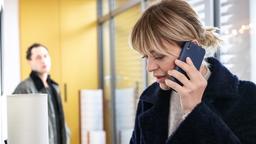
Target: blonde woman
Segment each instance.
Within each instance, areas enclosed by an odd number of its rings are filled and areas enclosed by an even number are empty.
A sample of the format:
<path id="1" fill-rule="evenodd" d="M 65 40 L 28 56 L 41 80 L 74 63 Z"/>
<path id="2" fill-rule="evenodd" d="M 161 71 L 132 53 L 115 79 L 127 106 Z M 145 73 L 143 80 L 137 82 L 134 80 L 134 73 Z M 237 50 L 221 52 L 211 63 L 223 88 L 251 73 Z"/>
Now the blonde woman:
<path id="1" fill-rule="evenodd" d="M 227 69 L 217 60 L 211 57 L 206 58 L 201 66 L 200 70 L 197 70 L 189 57 L 183 62 L 177 59 L 180 53 L 182 45 L 185 41 L 191 41 L 196 44 L 205 48 L 208 53 L 218 47 L 221 41 L 215 33 L 213 28 L 204 28 L 198 18 L 198 16 L 192 8 L 186 1 L 180 0 L 164 0 L 148 8 L 134 26 L 131 36 L 131 44 L 134 49 L 143 55 L 147 62 L 147 70 L 152 73 L 157 80 L 143 92 L 139 100 L 135 122 L 135 126 L 130 144 L 241 144 L 256 144 L 256 86 L 252 82 L 240 80 Z M 185 71 L 188 77 L 173 69 L 176 65 Z M 168 79 L 171 75 L 182 83 L 181 85 Z"/>

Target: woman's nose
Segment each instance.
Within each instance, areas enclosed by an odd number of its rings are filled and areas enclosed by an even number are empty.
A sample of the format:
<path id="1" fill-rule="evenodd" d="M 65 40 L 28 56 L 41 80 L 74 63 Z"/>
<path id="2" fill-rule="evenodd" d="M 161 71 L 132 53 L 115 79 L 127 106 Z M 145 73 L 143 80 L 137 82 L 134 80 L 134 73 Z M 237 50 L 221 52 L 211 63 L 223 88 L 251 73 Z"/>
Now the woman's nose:
<path id="1" fill-rule="evenodd" d="M 158 66 L 155 62 L 155 61 L 149 58 L 147 60 L 147 70 L 148 72 L 152 72 L 158 68 Z"/>

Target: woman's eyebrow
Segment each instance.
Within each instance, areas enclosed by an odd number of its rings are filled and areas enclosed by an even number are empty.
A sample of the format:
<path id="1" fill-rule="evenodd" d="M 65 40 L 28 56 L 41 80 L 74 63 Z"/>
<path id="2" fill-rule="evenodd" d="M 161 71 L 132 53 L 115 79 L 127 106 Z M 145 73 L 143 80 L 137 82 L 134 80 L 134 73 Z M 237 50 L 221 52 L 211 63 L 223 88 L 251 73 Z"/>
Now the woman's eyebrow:
<path id="1" fill-rule="evenodd" d="M 155 55 L 165 55 L 163 53 L 159 53 L 154 51 L 155 50 L 151 50 L 150 53 L 150 54 Z"/>
<path id="2" fill-rule="evenodd" d="M 170 52 L 167 53 L 173 56 L 178 57 L 180 56 L 175 54 L 174 54 Z"/>

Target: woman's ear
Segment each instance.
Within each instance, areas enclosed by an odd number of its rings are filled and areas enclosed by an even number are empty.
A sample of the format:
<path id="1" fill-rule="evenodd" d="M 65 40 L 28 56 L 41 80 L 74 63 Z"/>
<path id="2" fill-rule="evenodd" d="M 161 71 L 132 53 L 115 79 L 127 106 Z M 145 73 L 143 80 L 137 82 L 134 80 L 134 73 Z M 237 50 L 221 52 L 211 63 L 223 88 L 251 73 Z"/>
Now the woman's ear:
<path id="1" fill-rule="evenodd" d="M 195 39 L 191 41 L 193 43 L 198 45 L 199 46 L 200 46 L 199 42 Z"/>

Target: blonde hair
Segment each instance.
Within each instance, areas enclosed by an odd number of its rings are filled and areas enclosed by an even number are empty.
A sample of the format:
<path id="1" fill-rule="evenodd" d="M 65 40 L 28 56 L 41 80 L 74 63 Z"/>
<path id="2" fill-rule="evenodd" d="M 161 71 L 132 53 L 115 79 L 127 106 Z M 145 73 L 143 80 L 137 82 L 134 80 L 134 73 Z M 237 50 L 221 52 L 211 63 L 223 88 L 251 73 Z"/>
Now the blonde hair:
<path id="1" fill-rule="evenodd" d="M 193 9 L 186 1 L 182 0 L 162 0 L 162 1 L 153 5 L 146 10 L 137 22 L 133 28 L 131 35 L 131 44 L 134 49 L 141 53 L 146 54 L 150 54 L 151 50 L 165 52 L 166 47 L 163 44 L 163 42 L 167 42 L 171 44 L 176 44 L 180 45 L 182 42 L 186 41 L 197 40 L 202 47 L 207 48 L 214 48 L 218 47 L 221 40 L 216 34 L 215 31 L 216 29 L 212 27 L 208 28 L 204 28 L 199 19 L 197 13 Z"/>

